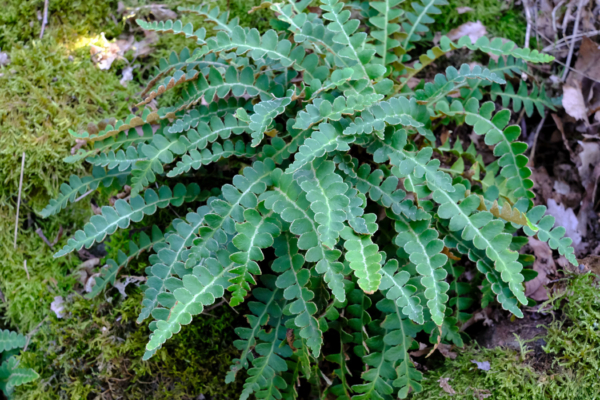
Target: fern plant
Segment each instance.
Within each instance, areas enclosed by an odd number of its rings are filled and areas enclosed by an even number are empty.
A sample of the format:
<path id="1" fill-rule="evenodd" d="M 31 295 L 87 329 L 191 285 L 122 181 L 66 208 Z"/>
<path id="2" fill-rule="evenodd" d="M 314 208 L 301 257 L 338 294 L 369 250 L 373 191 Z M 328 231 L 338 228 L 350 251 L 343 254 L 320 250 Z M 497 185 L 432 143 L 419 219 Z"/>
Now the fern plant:
<path id="1" fill-rule="evenodd" d="M 5 330 L 0 330 L 0 351 L 1 355 L 0 374 L 0 389 L 8 399 L 13 398 L 15 387 L 28 383 L 40 377 L 33 369 L 19 366 L 19 362 L 15 356 L 18 355 L 19 351 L 25 347 L 27 343 L 27 338 L 23 335 L 13 331 Z"/>
<path id="2" fill-rule="evenodd" d="M 535 276 L 518 250 L 529 236 L 536 236 L 576 264 L 571 241 L 542 206 L 535 206 L 525 143 L 519 142 L 520 128 L 511 124 L 510 99 L 515 111 L 552 106 L 544 93 L 521 82 L 517 92 L 506 82 L 527 72 L 527 63 L 549 62 L 552 57 L 497 39 L 482 38 L 473 44 L 467 36 L 454 43 L 447 38 L 412 62 L 433 14 L 440 13 L 445 0 L 423 0 L 405 14 L 398 6 L 401 1 L 375 1 L 354 20 L 348 4 L 335 0 L 322 0 L 319 13 L 308 12 L 308 0 L 261 4 L 274 11 L 273 30 L 261 33 L 207 6 L 180 9 L 200 15 L 216 25 L 216 37 L 206 38 L 206 31 L 176 22 L 137 22 L 144 29 L 185 35 L 193 47 L 162 61 L 144 93 L 141 105 L 178 86 L 181 94 L 174 102 L 83 133 L 70 132 L 90 145 L 67 159 L 68 163 L 84 159 L 94 167 L 92 177 L 73 177 L 42 213 L 45 217 L 56 213 L 83 194 L 100 188 L 130 188 L 130 196 L 105 207 L 69 239 L 57 258 L 100 242 L 118 229 L 124 229 L 163 208 L 179 209 L 170 226 L 155 227 L 102 269 L 90 298 L 114 283 L 122 269 L 143 251 L 151 251 L 139 323 L 151 319 L 145 359 L 152 357 L 174 335 L 221 297 L 234 307 L 247 302 L 249 326 L 237 327 L 239 355 L 226 379 L 230 383 L 243 368 L 248 372 L 241 398 L 296 398 L 300 379 L 308 381 L 317 395 L 348 399 L 404 398 L 421 390 L 422 373 L 416 369 L 409 354 L 426 337 L 432 344 L 447 343 L 463 346 L 464 335 L 459 330 L 477 304 L 494 302 L 517 317 L 523 316 L 520 306 L 529 304 L 523 282 Z M 408 81 L 445 53 L 463 48 L 499 56 L 487 67 L 450 67 L 432 81 L 411 88 Z M 458 138 L 440 144 L 436 134 L 441 126 L 466 126 L 493 148 L 495 161 L 486 165 L 472 142 L 466 151 Z M 467 267 L 474 274 L 470 283 L 460 277 Z M 502 98 L 502 107 L 484 98 Z"/>

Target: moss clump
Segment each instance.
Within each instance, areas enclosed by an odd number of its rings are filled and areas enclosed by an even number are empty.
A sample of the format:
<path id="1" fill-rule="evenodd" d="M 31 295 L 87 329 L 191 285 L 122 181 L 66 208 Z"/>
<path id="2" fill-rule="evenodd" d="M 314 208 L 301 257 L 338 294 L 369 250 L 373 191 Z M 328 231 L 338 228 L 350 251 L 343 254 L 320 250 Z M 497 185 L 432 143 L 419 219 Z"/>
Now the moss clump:
<path id="1" fill-rule="evenodd" d="M 417 399 L 442 399 L 452 397 L 440 387 L 439 378 L 449 378 L 448 383 L 461 398 L 466 400 L 484 398 L 480 395 L 492 394 L 490 398 L 501 400 L 535 400 L 539 399 L 574 400 L 591 399 L 600 392 L 599 367 L 600 353 L 600 288 L 597 276 L 589 274 L 573 278 L 563 296 L 555 300 L 554 308 L 563 312 L 563 319 L 554 321 L 548 328 L 548 334 L 544 339 L 547 344 L 542 349 L 554 360 L 541 367 L 538 359 L 540 354 L 527 354 L 531 351 L 524 347 L 521 352 L 503 348 L 488 349 L 475 345 L 459 351 L 456 360 L 446 359 L 442 367 L 430 371 L 425 376 L 423 393 L 413 397 Z M 472 360 L 490 362 L 490 370 L 486 371 L 478 369 Z"/>
<path id="2" fill-rule="evenodd" d="M 102 296 L 91 301 L 72 293 L 66 303 L 66 314 L 64 320 L 51 316 L 34 337 L 29 351 L 22 356 L 22 361 L 40 373 L 41 379 L 19 388 L 16 394 L 16 399 L 94 398 L 110 392 L 112 398 L 145 399 L 195 399 L 200 394 L 217 399 L 227 399 L 235 396 L 242 389 L 236 384 L 224 387 L 224 379 L 231 360 L 238 353 L 232 345 L 234 337 L 233 329 L 235 314 L 226 307 L 215 309 L 208 315 L 196 319 L 162 349 L 149 361 L 141 361 L 150 332 L 144 324 L 140 325 L 135 323 L 140 307 L 142 295 L 138 288 L 127 290 L 133 293 L 121 302 L 118 295 L 108 298 L 109 302 Z"/>

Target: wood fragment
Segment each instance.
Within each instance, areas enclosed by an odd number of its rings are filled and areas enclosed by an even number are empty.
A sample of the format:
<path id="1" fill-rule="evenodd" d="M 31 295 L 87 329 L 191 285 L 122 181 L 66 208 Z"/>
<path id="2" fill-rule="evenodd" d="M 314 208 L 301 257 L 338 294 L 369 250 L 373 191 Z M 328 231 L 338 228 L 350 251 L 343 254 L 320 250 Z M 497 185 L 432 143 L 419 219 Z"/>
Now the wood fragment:
<path id="1" fill-rule="evenodd" d="M 565 81 L 568 74 L 574 50 L 576 40 L 575 38 L 578 32 L 579 24 L 581 18 L 581 14 L 585 0 L 579 0 L 579 2 L 573 32 L 573 37 L 565 65 L 569 68 L 565 68 L 562 78 L 563 83 Z"/>
<path id="2" fill-rule="evenodd" d="M 51 249 L 54 249 L 53 245 L 45 236 L 43 232 L 42 228 L 37 228 L 35 232 Z"/>
<path id="3" fill-rule="evenodd" d="M 42 39 L 48 20 L 48 4 L 49 0 L 45 0 L 44 5 L 44 9 L 42 23 L 40 35 L 40 37 L 38 38 Z"/>
<path id="4" fill-rule="evenodd" d="M 26 259 L 24 261 L 24 267 L 27 277 L 28 280 L 30 280 L 30 275 L 28 271 Z"/>

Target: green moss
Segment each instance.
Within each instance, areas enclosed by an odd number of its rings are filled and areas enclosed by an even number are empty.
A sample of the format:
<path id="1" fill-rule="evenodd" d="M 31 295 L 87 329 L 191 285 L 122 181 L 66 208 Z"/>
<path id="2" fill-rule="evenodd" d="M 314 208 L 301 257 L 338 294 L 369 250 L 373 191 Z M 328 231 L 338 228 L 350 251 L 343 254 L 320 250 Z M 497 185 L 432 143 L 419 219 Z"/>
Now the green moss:
<path id="1" fill-rule="evenodd" d="M 72 294 L 66 305 L 68 316 L 64 319 L 50 317 L 33 339 L 29 351 L 22 356 L 21 361 L 35 369 L 41 374 L 41 379 L 18 389 L 16 399 L 86 398 L 90 395 L 98 396 L 109 391 L 113 398 L 143 399 L 148 398 L 190 399 L 202 394 L 218 399 L 230 398 L 241 390 L 237 384 L 225 386 L 223 382 L 231 360 L 238 353 L 232 345 L 234 337 L 233 329 L 235 314 L 226 307 L 217 308 L 208 315 L 196 319 L 162 349 L 149 361 L 141 361 L 150 332 L 144 324 L 138 325 L 135 320 L 140 310 L 141 294 L 138 288 L 127 289 L 132 294 L 120 302 L 117 296 L 108 298 L 115 303 L 113 307 L 101 296 L 91 302 L 76 294 Z"/>
<path id="2" fill-rule="evenodd" d="M 477 399 L 476 390 L 481 394 L 491 394 L 493 399 L 518 399 L 529 400 L 546 399 L 567 400 L 592 399 L 592 395 L 600 393 L 600 382 L 598 378 L 600 371 L 600 304 L 599 287 L 596 276 L 590 274 L 574 277 L 563 295 L 554 300 L 554 309 L 563 312 L 562 319 L 554 321 L 548 328 L 548 334 L 544 339 L 547 343 L 541 354 L 522 355 L 531 351 L 524 348 L 522 353 L 504 348 L 488 349 L 473 345 L 459 351 L 456 360 L 446 359 L 441 367 L 432 370 L 425 374 L 423 393 L 414 396 L 414 399 L 442 399 L 451 397 L 439 385 L 439 378 L 449 378 L 448 384 L 464 399 Z M 491 369 L 487 371 L 479 370 L 471 360 L 490 362 Z M 539 360 L 545 351 L 552 360 L 545 364 Z"/>

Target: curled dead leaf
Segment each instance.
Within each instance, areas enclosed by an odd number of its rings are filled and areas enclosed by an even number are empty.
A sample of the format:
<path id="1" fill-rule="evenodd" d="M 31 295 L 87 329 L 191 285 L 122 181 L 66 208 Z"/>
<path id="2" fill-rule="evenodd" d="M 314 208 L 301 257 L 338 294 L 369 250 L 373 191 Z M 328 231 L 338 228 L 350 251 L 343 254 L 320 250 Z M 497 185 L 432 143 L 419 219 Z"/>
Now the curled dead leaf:
<path id="1" fill-rule="evenodd" d="M 447 393 L 451 395 L 453 395 L 457 394 L 455 390 L 449 385 L 450 378 L 440 378 L 438 381 L 441 388 Z"/>
<path id="2" fill-rule="evenodd" d="M 568 115 L 569 115 L 577 120 L 582 120 L 587 118 L 587 110 L 581 89 L 579 86 L 575 86 L 563 85 L 563 95 L 562 104 L 564 108 Z"/>

